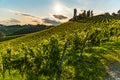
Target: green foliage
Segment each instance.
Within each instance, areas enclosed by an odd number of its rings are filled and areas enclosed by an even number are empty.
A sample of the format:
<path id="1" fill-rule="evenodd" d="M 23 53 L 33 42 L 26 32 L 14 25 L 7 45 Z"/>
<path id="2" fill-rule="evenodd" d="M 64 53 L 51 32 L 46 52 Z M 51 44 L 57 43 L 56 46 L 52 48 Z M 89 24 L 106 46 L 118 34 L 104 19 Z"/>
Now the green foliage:
<path id="1" fill-rule="evenodd" d="M 6 35 L 14 35 L 25 34 L 39 31 L 44 29 L 51 28 L 51 26 L 39 25 L 9 25 L 11 26 L 0 25 L 0 33 L 4 33 Z"/>
<path id="2" fill-rule="evenodd" d="M 1 66 L 0 67 L 2 76 L 1 76 L 0 75 L 0 79 L 2 79 L 1 77 L 6 80 L 9 79 L 9 80 L 13 79 L 10 77 L 12 77 L 17 80 L 17 79 L 28 80 L 54 80 L 56 79 L 56 75 L 59 74 L 61 80 L 67 80 L 65 79 L 76 80 L 105 80 L 107 75 L 108 75 L 106 71 L 106 67 L 108 63 L 108 59 L 112 61 L 110 57 L 109 59 L 109 55 L 113 57 L 111 58 L 116 58 L 116 56 L 113 56 L 112 52 L 116 52 L 114 51 L 108 51 L 112 49 L 107 43 L 111 42 L 115 43 L 115 41 L 113 38 L 117 37 L 119 43 L 120 28 L 118 26 L 120 25 L 120 21 L 117 19 L 113 17 L 106 15 L 105 16 L 101 15 L 102 16 L 98 16 L 74 22 L 71 21 L 52 28 L 47 30 L 26 35 L 22 37 L 11 40 L 7 42 L 7 41 L 1 43 L 0 46 L 1 58 L 0 56 L 1 62 Z M 118 50 L 120 49 L 118 45 L 119 44 L 113 44 L 110 46 L 115 47 L 114 49 Z M 68 41 L 69 39 L 69 46 L 65 47 L 67 39 Z M 82 55 L 83 57 L 81 60 L 80 57 L 81 53 L 85 53 Z M 62 67 L 59 72 L 59 66 L 63 66 Z M 62 60 L 62 63 L 63 64 L 59 65 L 61 60 Z M 64 54 L 64 60 L 63 57 L 63 52 Z M 8 48 L 6 47 L 10 47 L 10 49 Z M 55 36 L 53 37 L 50 36 Z"/>

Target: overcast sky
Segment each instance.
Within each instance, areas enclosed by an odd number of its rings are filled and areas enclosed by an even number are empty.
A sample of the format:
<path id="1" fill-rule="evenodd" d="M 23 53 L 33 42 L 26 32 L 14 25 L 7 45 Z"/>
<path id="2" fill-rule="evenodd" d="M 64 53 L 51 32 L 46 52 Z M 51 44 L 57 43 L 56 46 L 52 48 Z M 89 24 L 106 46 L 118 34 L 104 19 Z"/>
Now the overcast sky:
<path id="1" fill-rule="evenodd" d="M 54 16 L 52 15 L 62 15 L 69 18 L 72 17 L 73 13 L 73 9 L 76 8 L 78 9 L 78 13 L 81 9 L 92 10 L 94 10 L 94 13 L 97 14 L 105 12 L 118 12 L 116 11 L 120 9 L 120 0 L 0 0 L 0 21 L 3 22 L 9 23 L 9 21 L 16 23 L 14 22 L 20 22 L 22 19 L 24 22 L 25 23 L 30 22 L 30 19 L 41 20 L 38 18 L 45 18 L 54 19 Z"/>

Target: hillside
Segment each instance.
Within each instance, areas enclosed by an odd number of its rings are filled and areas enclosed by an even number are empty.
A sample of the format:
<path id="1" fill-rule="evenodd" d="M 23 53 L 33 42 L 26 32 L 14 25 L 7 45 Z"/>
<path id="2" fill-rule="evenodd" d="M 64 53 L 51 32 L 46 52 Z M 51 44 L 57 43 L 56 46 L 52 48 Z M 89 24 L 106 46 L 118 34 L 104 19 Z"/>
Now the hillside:
<path id="1" fill-rule="evenodd" d="M 80 20 L 78 21 L 86 22 L 99 23 L 106 23 L 111 24 L 109 23 L 114 24 L 116 21 L 116 24 L 118 20 L 119 22 L 119 18 L 114 16 L 106 15 L 105 14 L 101 15 L 95 16 L 91 18 L 91 17 Z"/>
<path id="2" fill-rule="evenodd" d="M 46 29 L 53 27 L 54 26 L 50 26 L 40 25 L 34 25 L 36 26 L 31 25 L 30 27 L 26 27 L 22 29 L 20 29 L 12 33 L 11 35 L 15 35 L 26 34 L 32 33 Z"/>
<path id="3" fill-rule="evenodd" d="M 9 25 L 11 26 L 0 25 L 0 32 L 4 33 L 6 35 L 14 35 L 25 34 L 39 31 L 45 29 L 50 28 L 50 27 L 43 25 Z"/>
<path id="4" fill-rule="evenodd" d="M 48 79 L 54 80 L 57 76 L 61 78 L 60 80 L 67 80 L 65 79 L 72 80 L 110 80 L 120 78 L 119 75 L 119 70 L 120 62 L 119 64 L 120 58 L 120 26 L 120 21 L 118 18 L 108 15 L 101 15 L 92 17 L 88 18 L 85 18 L 81 20 L 75 21 L 70 21 L 49 29 L 47 29 L 37 32 L 28 34 L 11 40 L 5 41 L 4 41 L 0 44 L 1 60 L 4 61 L 2 64 L 9 66 L 4 68 L 8 70 L 6 73 L 1 75 L 0 78 L 1 80 L 3 75 L 7 75 L 7 76 L 6 80 L 8 79 L 12 79 L 11 76 L 15 79 L 21 79 L 26 80 L 24 79 L 33 80 L 31 79 L 40 80 L 50 80 Z M 2 71 L 2 65 L 0 68 Z M 19 77 L 20 74 L 23 77 Z M 11 73 L 12 75 L 8 74 Z"/>
<path id="5" fill-rule="evenodd" d="M 82 20 L 78 21 L 70 21 L 66 23 L 60 25 L 47 30 L 45 30 L 38 32 L 26 35 L 26 36 L 19 38 L 18 38 L 14 40 L 12 40 L 7 43 L 8 42 L 3 43 L 3 45 L 6 44 L 15 45 L 15 44 L 19 45 L 19 43 L 21 44 L 20 42 L 33 46 L 34 46 L 39 43 L 41 43 L 42 39 L 49 39 L 52 35 L 55 36 L 57 35 L 57 37 L 60 37 L 64 35 L 68 35 L 68 36 L 72 34 L 70 33 L 85 31 L 90 31 L 90 30 L 98 28 L 98 29 L 102 30 L 102 28 L 108 29 L 112 27 L 112 26 L 117 27 L 120 25 L 120 21 L 119 19 L 112 16 L 104 15 L 99 15 L 101 16 L 97 16 L 90 18 L 86 18 Z M 35 44 L 30 44 L 33 43 Z M 95 22 L 97 23 L 94 23 Z"/>

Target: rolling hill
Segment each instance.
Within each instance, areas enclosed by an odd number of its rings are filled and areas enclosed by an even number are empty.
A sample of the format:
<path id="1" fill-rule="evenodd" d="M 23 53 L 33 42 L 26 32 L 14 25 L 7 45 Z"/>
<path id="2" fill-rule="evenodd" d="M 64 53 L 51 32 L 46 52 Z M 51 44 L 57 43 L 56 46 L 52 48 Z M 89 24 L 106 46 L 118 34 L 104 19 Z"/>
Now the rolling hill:
<path id="1" fill-rule="evenodd" d="M 108 80 L 115 79 L 119 78 L 119 74 L 120 58 L 120 21 L 118 18 L 108 15 L 100 15 L 96 16 L 75 21 L 70 21 L 49 29 L 47 29 L 33 33 L 27 34 L 21 37 L 18 37 L 11 40 L 1 42 L 0 47 L 1 56 L 1 60 L 3 60 L 7 62 L 5 64 L 10 67 L 4 67 L 9 71 L 6 71 L 5 75 L 7 75 L 7 79 L 11 79 L 9 72 L 10 73 L 11 73 L 15 80 L 16 79 L 21 79 L 25 80 L 26 78 L 30 80 L 30 79 L 41 80 L 47 80 L 51 79 L 54 80 L 57 76 L 61 78 L 60 80 L 67 80 L 65 79 L 72 80 Z M 17 75 L 21 75 L 23 77 L 15 76 Z M 113 74 L 117 75 L 115 76 L 111 75 Z M 2 79 L 2 76 L 0 76 L 0 79 Z M 2 70 L 2 66 L 0 69 Z"/>
<path id="2" fill-rule="evenodd" d="M 11 26 L 0 25 L 0 32 L 4 33 L 6 35 L 14 35 L 25 34 L 39 31 L 44 29 L 51 28 L 49 26 L 41 25 L 9 25 Z"/>
<path id="3" fill-rule="evenodd" d="M 19 42 L 25 43 L 29 45 L 34 46 L 39 43 L 42 43 L 40 42 L 44 39 L 48 39 L 52 36 L 57 35 L 57 37 L 60 37 L 64 35 L 70 35 L 75 32 L 89 31 L 90 30 L 97 28 L 102 30 L 103 28 L 107 29 L 108 27 L 108 29 L 112 27 L 112 26 L 117 27 L 119 27 L 120 23 L 120 20 L 117 18 L 112 16 L 106 15 L 101 15 L 93 17 L 89 18 L 86 18 L 82 20 L 74 21 L 70 21 L 57 26 L 50 29 L 45 30 L 38 32 L 26 35 L 26 36 L 19 38 L 18 38 L 14 40 L 8 41 L 8 43 L 6 42 L 2 44 L 7 44 L 9 43 L 11 45 L 15 45 L 15 44 L 19 45 L 18 43 L 22 44 Z M 30 44 L 33 43 L 35 44 Z"/>

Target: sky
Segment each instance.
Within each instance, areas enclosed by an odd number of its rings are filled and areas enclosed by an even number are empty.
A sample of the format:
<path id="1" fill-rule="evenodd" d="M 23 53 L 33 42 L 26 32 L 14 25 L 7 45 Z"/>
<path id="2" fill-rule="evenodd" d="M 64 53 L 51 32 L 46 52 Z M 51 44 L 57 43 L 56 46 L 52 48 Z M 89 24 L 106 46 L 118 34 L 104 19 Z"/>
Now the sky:
<path id="1" fill-rule="evenodd" d="M 100 14 L 106 12 L 111 12 L 109 13 L 116 12 L 120 9 L 120 0 L 0 0 L 0 24 L 7 24 L 5 25 L 18 24 L 48 24 L 51 22 L 49 21 L 55 22 L 55 21 L 59 23 L 60 22 L 64 22 L 71 18 L 73 15 L 73 9 L 76 8 L 77 8 L 78 12 L 79 12 L 84 9 L 87 10 L 93 10 L 95 15 Z"/>

